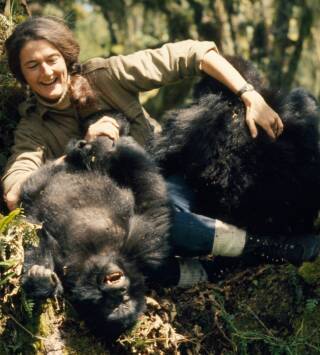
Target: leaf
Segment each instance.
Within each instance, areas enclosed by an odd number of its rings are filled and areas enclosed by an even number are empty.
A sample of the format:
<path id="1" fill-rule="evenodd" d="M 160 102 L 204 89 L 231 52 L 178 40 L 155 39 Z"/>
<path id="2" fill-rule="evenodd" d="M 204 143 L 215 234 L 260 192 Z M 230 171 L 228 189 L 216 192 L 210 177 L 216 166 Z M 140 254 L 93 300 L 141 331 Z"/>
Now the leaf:
<path id="1" fill-rule="evenodd" d="M 3 267 L 8 269 L 11 268 L 11 267 L 16 265 L 19 261 L 19 260 L 14 259 L 10 259 L 5 261 L 0 261 L 0 267 Z"/>
<path id="2" fill-rule="evenodd" d="M 10 214 L 6 216 L 1 219 L 0 224 L 0 232 L 4 233 L 9 224 L 21 213 L 21 209 L 19 208 L 16 209 L 9 213 Z"/>
<path id="3" fill-rule="evenodd" d="M 11 277 L 15 275 L 15 274 L 16 273 L 12 272 L 8 274 L 4 279 L 0 280 L 0 286 L 4 285 Z"/>

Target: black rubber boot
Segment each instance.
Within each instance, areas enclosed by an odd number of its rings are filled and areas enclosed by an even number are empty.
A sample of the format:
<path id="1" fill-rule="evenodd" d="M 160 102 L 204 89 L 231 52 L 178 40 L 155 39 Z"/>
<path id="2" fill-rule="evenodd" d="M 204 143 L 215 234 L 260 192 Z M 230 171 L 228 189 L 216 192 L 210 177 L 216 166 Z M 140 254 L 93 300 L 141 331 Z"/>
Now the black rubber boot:
<path id="1" fill-rule="evenodd" d="M 304 261 L 314 261 L 320 252 L 320 235 L 310 235 L 295 237 L 258 237 L 249 235 L 242 255 L 245 259 L 251 256 L 257 257 L 261 260 L 268 263 L 283 263 L 288 262 L 299 267 Z"/>
<path id="2" fill-rule="evenodd" d="M 205 270 L 207 274 L 209 282 L 216 283 L 223 280 L 228 277 L 242 264 L 242 258 L 238 257 L 226 257 L 218 256 L 211 260 L 199 260 Z"/>
<path id="3" fill-rule="evenodd" d="M 151 287 L 155 287 L 160 284 L 162 287 L 171 287 L 175 286 L 179 283 L 180 275 L 180 266 L 178 258 L 171 257 L 167 259 L 160 268 L 154 270 L 147 275 L 147 282 Z"/>

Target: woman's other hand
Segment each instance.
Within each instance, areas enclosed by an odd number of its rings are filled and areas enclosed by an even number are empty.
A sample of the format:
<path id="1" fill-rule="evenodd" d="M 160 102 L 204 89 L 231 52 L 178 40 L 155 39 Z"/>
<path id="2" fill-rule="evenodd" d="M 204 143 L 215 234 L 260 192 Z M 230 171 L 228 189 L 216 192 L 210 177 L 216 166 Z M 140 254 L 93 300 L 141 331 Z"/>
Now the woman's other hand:
<path id="1" fill-rule="evenodd" d="M 11 211 L 18 207 L 18 206 L 20 199 L 20 188 L 21 184 L 20 183 L 15 185 L 4 195 L 4 201 L 5 201 L 8 208 Z"/>
<path id="2" fill-rule="evenodd" d="M 120 138 L 119 137 L 119 125 L 116 120 L 111 117 L 107 116 L 103 116 L 103 117 L 93 124 L 89 126 L 85 136 L 84 139 L 88 141 L 92 141 L 93 140 L 99 136 L 106 136 L 115 141 Z"/>
<path id="3" fill-rule="evenodd" d="M 57 165 L 63 164 L 65 161 L 66 155 L 64 155 L 60 157 L 55 160 L 54 159 L 54 164 Z"/>
<path id="4" fill-rule="evenodd" d="M 265 130 L 268 135 L 272 138 L 275 139 L 279 137 L 283 131 L 283 124 L 278 114 L 267 104 L 262 96 L 256 91 L 247 91 L 241 95 L 241 98 L 244 103 L 246 107 L 246 122 L 248 126 L 250 133 L 253 138 L 256 138 L 258 133 L 256 124 Z"/>

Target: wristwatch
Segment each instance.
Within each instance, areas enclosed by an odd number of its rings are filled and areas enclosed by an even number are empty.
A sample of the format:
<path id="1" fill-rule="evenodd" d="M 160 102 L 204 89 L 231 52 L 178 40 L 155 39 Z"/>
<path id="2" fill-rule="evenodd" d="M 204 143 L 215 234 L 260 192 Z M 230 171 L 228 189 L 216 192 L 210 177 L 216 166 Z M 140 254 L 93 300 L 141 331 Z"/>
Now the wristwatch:
<path id="1" fill-rule="evenodd" d="M 250 91 L 254 91 L 255 89 L 252 84 L 247 83 L 245 84 L 241 87 L 239 91 L 237 91 L 236 95 L 240 97 L 246 92 Z"/>

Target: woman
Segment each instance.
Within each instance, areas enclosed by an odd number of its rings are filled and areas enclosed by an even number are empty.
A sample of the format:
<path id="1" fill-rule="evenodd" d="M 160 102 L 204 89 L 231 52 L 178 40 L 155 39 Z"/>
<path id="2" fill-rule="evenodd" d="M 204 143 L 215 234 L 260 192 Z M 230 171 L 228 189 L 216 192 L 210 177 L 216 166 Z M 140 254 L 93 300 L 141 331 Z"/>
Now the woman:
<path id="1" fill-rule="evenodd" d="M 98 58 L 90 59 L 82 65 L 78 64 L 79 46 L 70 30 L 61 20 L 50 17 L 33 17 L 18 26 L 6 42 L 9 67 L 16 78 L 30 89 L 32 94 L 20 107 L 21 120 L 15 132 L 15 143 L 3 177 L 4 195 L 9 209 L 14 209 L 19 201 L 20 186 L 27 177 L 48 159 L 57 159 L 63 155 L 64 149 L 70 138 L 81 138 L 81 128 L 86 119 L 98 112 L 114 109 L 123 112 L 130 120 L 130 134 L 142 145 L 152 132 L 155 122 L 148 114 L 139 102 L 139 93 L 175 82 L 179 80 L 205 72 L 221 82 L 240 96 L 246 108 L 246 122 L 253 138 L 257 137 L 257 125 L 261 126 L 274 140 L 282 133 L 283 125 L 280 118 L 266 103 L 259 93 L 255 91 L 229 62 L 219 55 L 214 42 L 201 42 L 189 40 L 172 44 L 167 44 L 157 50 L 146 50 L 125 56 L 117 56 L 106 59 Z M 211 253 L 224 256 L 237 256 L 258 249 L 260 254 L 269 250 L 290 261 L 297 262 L 314 257 L 318 253 L 319 245 L 318 241 L 304 239 L 304 244 L 292 242 L 294 253 L 289 255 L 286 251 L 287 243 L 283 243 L 283 251 L 271 239 L 264 239 L 264 248 L 257 238 L 248 237 L 245 232 L 229 225 L 190 213 L 187 209 L 179 209 L 185 219 L 193 226 L 194 239 L 206 247 L 197 254 Z M 217 274 L 216 264 L 220 262 L 218 257 L 214 264 L 209 265 L 195 261 L 181 263 L 181 268 L 175 259 L 169 269 L 175 268 L 176 273 L 169 271 L 181 285 L 190 283 L 190 277 L 195 281 L 208 278 L 207 271 L 212 281 Z M 105 135 L 115 140 L 119 137 L 119 128 L 116 121 L 110 117 L 104 116 L 89 126 L 84 133 L 85 139 L 91 140 L 100 135 Z M 175 203 L 179 206 L 187 206 L 187 200 L 184 193 L 179 193 L 177 184 L 172 184 Z M 175 246 L 179 254 L 179 248 L 183 249 L 185 254 L 196 254 L 193 244 L 180 246 L 178 241 Z M 174 226 L 178 233 L 184 233 L 181 217 L 177 217 Z"/>

